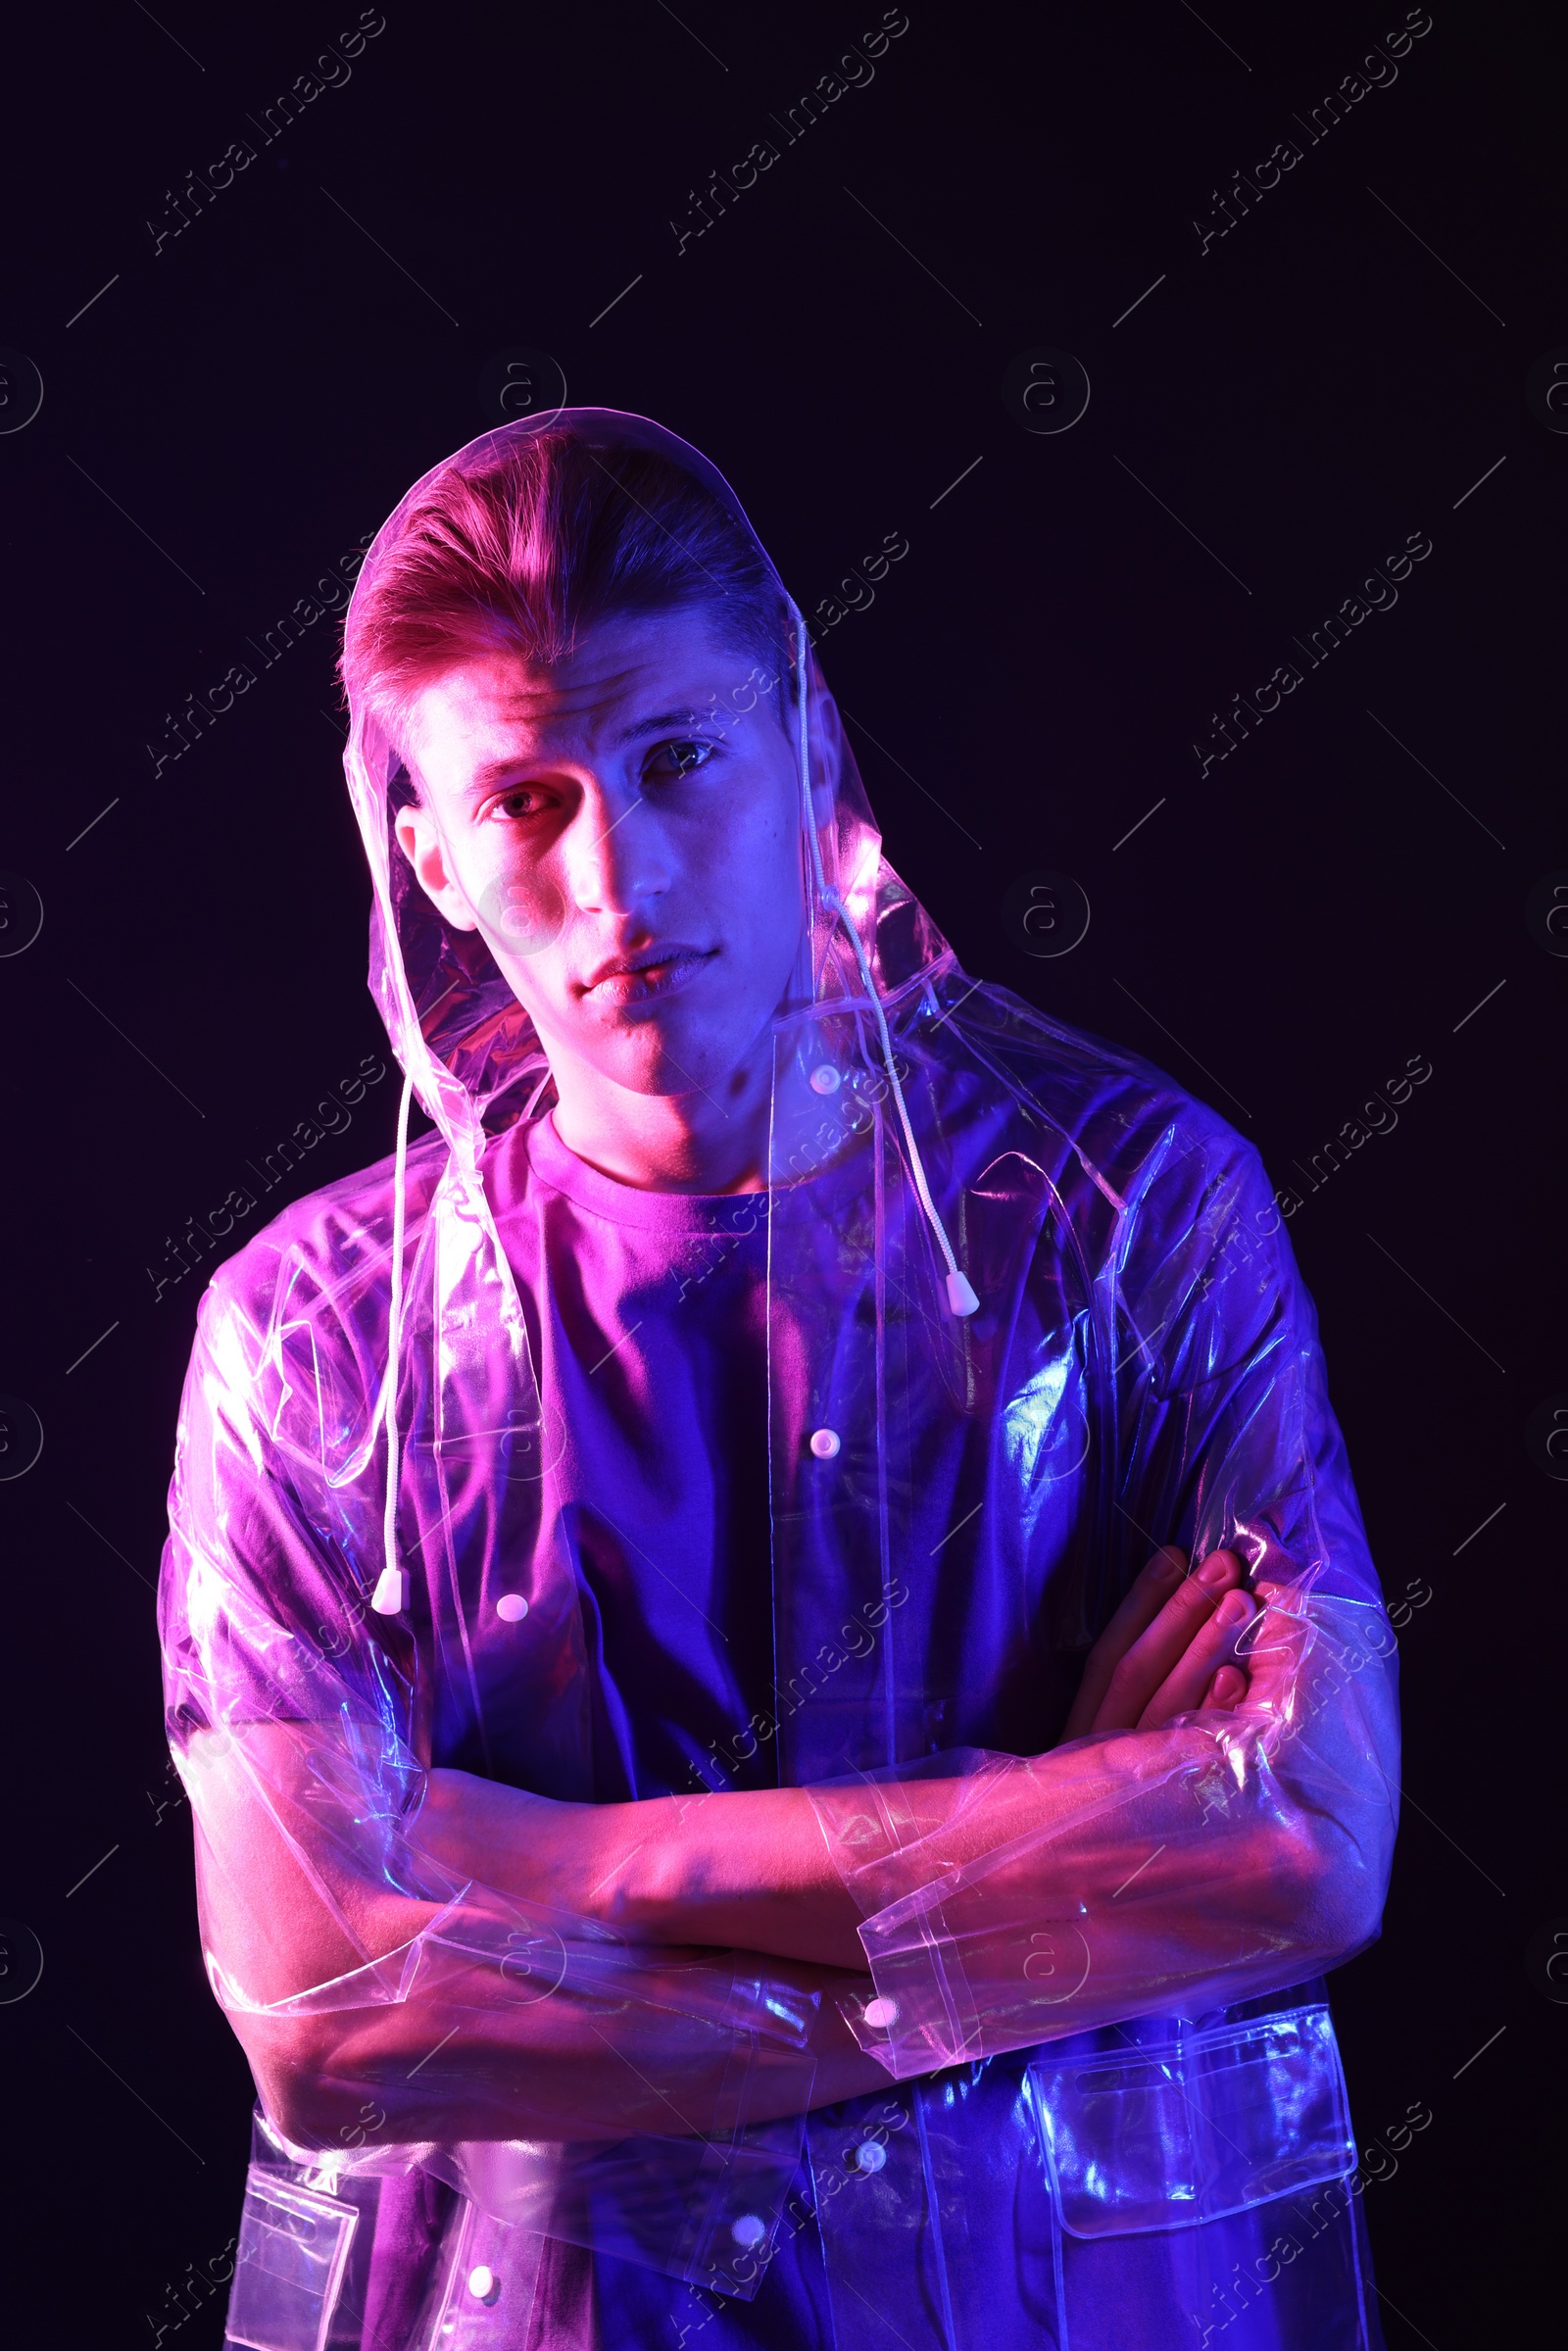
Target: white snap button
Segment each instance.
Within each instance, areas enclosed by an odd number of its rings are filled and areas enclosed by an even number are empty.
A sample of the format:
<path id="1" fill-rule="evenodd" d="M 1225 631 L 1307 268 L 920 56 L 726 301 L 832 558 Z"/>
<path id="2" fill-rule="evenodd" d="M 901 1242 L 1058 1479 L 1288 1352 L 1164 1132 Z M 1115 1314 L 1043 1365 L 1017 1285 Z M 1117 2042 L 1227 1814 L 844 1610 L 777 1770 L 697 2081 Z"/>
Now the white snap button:
<path id="1" fill-rule="evenodd" d="M 897 2000 L 880 1995 L 867 2002 L 863 2012 L 863 2021 L 874 2030 L 890 2029 L 896 2021 L 899 2013 Z"/>
<path id="2" fill-rule="evenodd" d="M 809 1082 L 811 1086 L 819 1095 L 828 1096 L 838 1091 L 842 1083 L 841 1072 L 830 1063 L 822 1063 L 811 1072 Z"/>
<path id="3" fill-rule="evenodd" d="M 863 2175 L 873 2175 L 883 2169 L 887 2160 L 886 2147 L 876 2139 L 867 2139 L 852 2150 L 849 2159 L 849 2167 Z"/>
<path id="4" fill-rule="evenodd" d="M 523 1594 L 508 1592 L 500 1595 L 496 1603 L 496 1613 L 504 1622 L 513 1623 L 521 1621 L 528 1614 L 529 1602 Z"/>
<path id="5" fill-rule="evenodd" d="M 480 2265 L 470 2272 L 467 2281 L 467 2289 L 471 2296 L 485 2303 L 494 2303 L 499 2296 L 500 2282 L 492 2269 L 486 2265 Z"/>
<path id="6" fill-rule="evenodd" d="M 732 2224 L 731 2234 L 734 2241 L 744 2249 L 749 2249 L 760 2243 L 767 2233 L 765 2223 L 756 2214 L 743 2214 Z"/>
<path id="7" fill-rule="evenodd" d="M 820 1459 L 831 1459 L 841 1451 L 841 1440 L 837 1432 L 830 1428 L 823 1427 L 813 1431 L 809 1439 L 809 1449 L 814 1456 Z"/>

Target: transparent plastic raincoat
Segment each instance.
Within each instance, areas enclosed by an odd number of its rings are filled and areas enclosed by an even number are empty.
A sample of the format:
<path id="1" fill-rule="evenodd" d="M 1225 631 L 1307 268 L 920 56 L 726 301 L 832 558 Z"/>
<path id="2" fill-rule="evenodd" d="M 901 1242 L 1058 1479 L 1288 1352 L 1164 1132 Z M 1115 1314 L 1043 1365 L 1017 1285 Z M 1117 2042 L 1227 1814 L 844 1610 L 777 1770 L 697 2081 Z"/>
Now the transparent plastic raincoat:
<path id="1" fill-rule="evenodd" d="M 730 1743 L 812 1796 L 830 1849 L 862 1913 L 867 1975 L 827 1990 L 888 2073 L 885 2094 L 812 2112 L 805 1997 L 755 1955 L 663 1950 L 454 1877 L 420 1843 L 426 1770 L 442 1763 L 559 1798 L 591 1795 L 593 1652 L 579 1577 L 550 1529 L 562 1429 L 480 1172 L 493 1139 L 550 1104 L 539 1042 L 478 937 L 446 926 L 389 839 L 393 746 L 355 710 L 347 775 L 374 885 L 369 984 L 398 1056 L 435 1130 L 388 1162 L 295 1203 L 219 1271 L 205 1299 L 181 1415 L 161 1602 L 170 1741 L 191 1796 L 208 1970 L 261 2085 L 228 2338 L 267 2350 L 525 2343 L 542 2248 L 561 2239 L 667 2285 L 667 2321 L 603 2340 L 765 2342 L 768 2278 L 808 2221 L 827 2280 L 822 2341 L 934 2347 L 1377 2344 L 1344 2082 L 1320 1975 L 1376 1935 L 1397 1811 L 1393 1635 L 1381 1604 L 1305 1294 L 1255 1152 L 1154 1068 L 971 980 L 887 861 L 838 719 L 809 655 L 809 693 L 795 694 L 810 961 L 775 1025 L 775 1103 L 766 1218 L 772 1700 Z M 1154 1547 L 1240 1553 L 1263 1605 L 1246 1633 L 1252 1688 L 1240 1708 L 1056 1746 L 1087 1649 Z M 613 2045 L 650 2094 L 622 2138 L 570 2131 L 572 2059 Z M 640 418 L 565 411 L 584 437 L 660 449 L 745 519 L 724 480 L 687 445 Z M 320 1917 L 321 1980 L 278 1981 L 270 1928 L 280 1915 Z M 283 2043 L 313 2052 L 323 2117 L 275 2091 Z M 386 2280 L 396 2230 L 416 2205 L 426 2221 L 416 2275 Z M 937 1829 L 905 1789 L 937 1778 L 952 1798 Z M 482 463 L 526 422 L 473 444 L 453 463 Z"/>

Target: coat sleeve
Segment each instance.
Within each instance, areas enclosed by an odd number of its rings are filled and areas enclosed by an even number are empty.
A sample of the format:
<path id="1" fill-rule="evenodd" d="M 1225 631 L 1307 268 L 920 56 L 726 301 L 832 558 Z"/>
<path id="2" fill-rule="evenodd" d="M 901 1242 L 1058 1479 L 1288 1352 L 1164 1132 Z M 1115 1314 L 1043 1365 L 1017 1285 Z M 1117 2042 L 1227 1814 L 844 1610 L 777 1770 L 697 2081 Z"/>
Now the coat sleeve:
<path id="1" fill-rule="evenodd" d="M 841 1868 L 860 1902 L 875 1998 L 846 2006 L 858 2040 L 901 2078 L 1150 2013 L 1198 2014 L 1293 1984 L 1349 1957 L 1377 1934 L 1396 1826 L 1398 1763 L 1393 1632 L 1381 1601 L 1340 1433 L 1329 1405 L 1315 1317 L 1255 1152 L 1204 1112 L 1168 1125 L 1150 1147 L 1101 1270 L 1102 1426 L 1114 1430 L 1113 1521 L 1102 1537 L 1121 1563 L 1108 1595 L 1159 1542 L 1240 1553 L 1262 1605 L 1242 1639 L 1251 1687 L 1238 1710 L 1186 1715 L 1157 1732 L 1093 1735 L 1036 1759 L 973 1758 L 949 1821 L 910 1839 L 893 1790 L 822 1791 L 817 1808 Z"/>
<path id="2" fill-rule="evenodd" d="M 424 1780 L 416 1645 L 406 1625 L 373 1614 L 384 1456 L 373 1429 L 375 1332 L 346 1274 L 329 1285 L 261 1237 L 205 1298 L 181 1411 L 160 1598 L 169 1737 L 194 1811 L 200 1923 L 209 1982 L 247 2051 L 275 2138 L 332 2176 L 427 2168 L 479 2198 L 496 2216 L 746 2293 L 736 2262 L 756 2262 L 793 2177 L 814 2066 L 805 2043 L 813 2000 L 767 1978 L 764 1961 L 630 1944 L 606 1927 L 455 1878 L 419 1841 Z"/>

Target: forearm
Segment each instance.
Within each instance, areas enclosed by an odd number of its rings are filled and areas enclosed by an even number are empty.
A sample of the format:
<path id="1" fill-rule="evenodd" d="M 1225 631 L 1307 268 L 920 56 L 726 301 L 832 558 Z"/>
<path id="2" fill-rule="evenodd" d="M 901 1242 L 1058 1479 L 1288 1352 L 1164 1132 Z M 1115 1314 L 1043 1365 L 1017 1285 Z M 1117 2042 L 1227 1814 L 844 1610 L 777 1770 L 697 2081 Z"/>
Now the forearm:
<path id="1" fill-rule="evenodd" d="M 481 1879 L 518 1900 L 545 1901 L 597 1918 L 634 1939 L 751 1951 L 823 1968 L 864 1972 L 865 1959 L 857 1931 L 861 1913 L 836 1869 L 808 1790 L 792 1788 L 648 1799 L 618 1804 L 562 1804 L 463 1773 L 434 1771 L 412 1837 L 454 1872 Z"/>
<path id="2" fill-rule="evenodd" d="M 739 2126 L 760 2124 L 872 2090 L 888 2080 L 884 2066 L 858 2049 L 837 2007 L 836 1994 L 870 1991 L 868 1982 L 802 1968 L 770 1977 L 771 1995 L 794 1993 L 807 2017 L 802 2046 L 736 2032 L 650 2000 L 600 2004 L 569 1995 L 508 2006 L 492 1984 L 443 1984 L 404 2000 L 301 2018 L 241 2011 L 230 2018 L 253 2067 L 265 2103 L 292 2142 L 308 2146 L 460 2140 L 612 2141 L 642 2133 L 728 2142 Z M 686 1971 L 688 1997 L 700 1971 L 721 1998 L 730 1970 L 711 1959 Z"/>
<path id="3" fill-rule="evenodd" d="M 1150 1735 L 1099 1737 L 1003 1773 L 956 1825 L 909 1848 L 851 1813 L 826 1821 L 868 1914 L 861 1936 L 873 1973 L 878 2003 L 856 2033 L 901 2077 L 1152 2013 L 1198 2013 L 1287 1986 L 1349 1957 L 1378 1931 L 1397 1810 L 1397 1729 L 1380 1610 L 1324 1599 L 1271 1620 L 1271 1647 L 1250 1652 L 1251 1692 L 1247 1706 Z"/>
<path id="4" fill-rule="evenodd" d="M 1376 1931 L 1392 1836 L 1392 1805 L 1370 1805 L 1365 1843 L 1345 1838 L 1307 1795 L 1274 1782 L 1257 1750 L 1235 1746 L 1223 1757 L 1174 1751 L 1175 1741 L 1158 1740 L 1168 1751 L 1113 1792 L 1101 1787 L 999 1847 L 921 1886 L 867 1919 L 862 1934 L 878 1997 L 858 2036 L 901 2077 L 1155 2013 L 1200 2014 L 1296 1983 L 1348 1957 Z"/>
<path id="5" fill-rule="evenodd" d="M 368 2106 L 388 2138 L 618 2138 L 641 2131 L 727 2139 L 739 2125 L 801 2111 L 817 2101 L 874 2086 L 886 2075 L 854 2047 L 835 2001 L 857 1979 L 724 1954 L 629 1941 L 575 1901 L 544 1828 L 568 1833 L 573 1810 L 455 1775 L 434 1775 L 434 1801 L 408 1820 L 366 1797 L 338 1800 L 342 1750 L 322 1725 L 254 1727 L 223 1748 L 199 1741 L 187 1763 L 195 1805 L 202 1934 L 220 1992 L 270 2111 L 297 2143 L 357 2145 Z M 535 1863 L 488 1873 L 475 1822 L 492 1831 L 501 1798 L 514 1828 L 528 1819 Z M 433 1831 L 456 1783 L 469 1823 L 466 1850 L 442 1856 Z"/>

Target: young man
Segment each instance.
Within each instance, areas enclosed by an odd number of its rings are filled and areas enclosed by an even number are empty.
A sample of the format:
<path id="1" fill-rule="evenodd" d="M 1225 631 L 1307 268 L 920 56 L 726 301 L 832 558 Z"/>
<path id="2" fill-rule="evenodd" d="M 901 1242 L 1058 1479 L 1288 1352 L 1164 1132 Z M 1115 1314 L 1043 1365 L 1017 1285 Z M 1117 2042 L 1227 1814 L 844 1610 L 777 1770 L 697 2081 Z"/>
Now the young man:
<path id="1" fill-rule="evenodd" d="M 418 483 L 375 541 L 347 617 L 348 772 L 373 879 L 371 989 L 433 1131 L 380 1166 L 297 1203 L 220 1271 L 204 1304 L 182 1419 L 162 1600 L 171 1739 L 194 1798 L 204 1946 L 262 2093 L 228 2335 L 255 2346 L 907 2345 L 1363 2346 L 1378 2342 L 1342 2079 L 1319 1976 L 1377 1933 L 1397 1783 L 1389 1633 L 1325 1385 L 1313 1319 L 1255 1153 L 1155 1070 L 972 982 L 888 865 L 804 625 L 721 476 L 647 421 L 589 410 L 489 435 Z"/>

